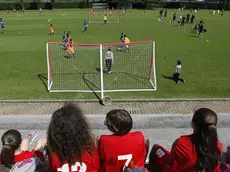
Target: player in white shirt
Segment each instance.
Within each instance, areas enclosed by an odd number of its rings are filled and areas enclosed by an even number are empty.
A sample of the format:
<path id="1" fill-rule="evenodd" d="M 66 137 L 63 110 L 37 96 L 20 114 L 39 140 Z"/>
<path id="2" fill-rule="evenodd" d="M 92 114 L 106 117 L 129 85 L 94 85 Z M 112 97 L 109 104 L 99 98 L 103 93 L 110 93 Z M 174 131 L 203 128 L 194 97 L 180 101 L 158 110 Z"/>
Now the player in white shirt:
<path id="1" fill-rule="evenodd" d="M 177 63 L 177 65 L 174 73 L 173 74 L 174 81 L 175 81 L 177 85 L 180 81 L 184 83 L 185 82 L 184 79 L 179 77 L 180 74 L 182 70 L 181 61 L 182 60 L 178 60 Z"/>
<path id="2" fill-rule="evenodd" d="M 104 62 L 107 70 L 109 74 L 111 73 L 111 69 L 112 65 L 114 62 L 114 56 L 112 51 L 110 47 L 109 47 L 107 52 L 105 53 Z"/>

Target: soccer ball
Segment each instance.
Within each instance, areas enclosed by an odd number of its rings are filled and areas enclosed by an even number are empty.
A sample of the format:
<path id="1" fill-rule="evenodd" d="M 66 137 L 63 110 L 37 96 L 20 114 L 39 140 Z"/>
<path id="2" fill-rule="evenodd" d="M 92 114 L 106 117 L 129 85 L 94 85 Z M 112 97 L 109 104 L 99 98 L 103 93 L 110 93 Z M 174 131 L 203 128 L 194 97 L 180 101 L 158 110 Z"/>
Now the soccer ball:
<path id="1" fill-rule="evenodd" d="M 210 40 L 206 40 L 207 44 L 209 41 Z"/>

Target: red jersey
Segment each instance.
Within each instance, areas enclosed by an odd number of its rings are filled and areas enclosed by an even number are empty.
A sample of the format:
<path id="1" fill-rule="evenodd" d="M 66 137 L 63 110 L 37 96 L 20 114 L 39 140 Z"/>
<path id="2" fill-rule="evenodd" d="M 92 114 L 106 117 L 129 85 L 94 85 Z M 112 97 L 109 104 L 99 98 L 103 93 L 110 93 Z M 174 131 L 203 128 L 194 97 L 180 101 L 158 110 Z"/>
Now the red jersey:
<path id="1" fill-rule="evenodd" d="M 99 138 L 98 145 L 98 149 L 101 162 L 101 172 L 119 172 L 124 166 L 129 167 L 133 165 L 139 167 L 144 167 L 145 162 L 146 150 L 146 146 L 144 137 L 142 133 L 140 132 L 130 132 L 127 134 L 122 136 L 112 135 L 103 135 Z"/>
<path id="2" fill-rule="evenodd" d="M 61 164 L 58 158 L 57 153 L 55 153 L 51 155 L 49 155 L 49 161 L 50 171 L 53 172 L 96 172 L 98 171 L 100 167 L 99 164 L 99 160 L 96 146 L 93 151 L 93 155 L 91 155 L 87 152 L 84 153 L 82 157 L 82 163 L 78 162 L 77 158 L 76 161 L 77 162 L 73 165 L 69 165 L 71 164 L 66 163 L 62 165 Z"/>
<path id="3" fill-rule="evenodd" d="M 152 149 L 149 156 L 149 164 L 154 166 L 155 167 L 156 167 L 161 170 L 164 169 L 164 168 L 167 163 L 170 152 L 161 146 L 157 145 L 154 145 L 152 148 Z"/>
<path id="4" fill-rule="evenodd" d="M 23 160 L 35 157 L 37 157 L 43 162 L 44 162 L 45 158 L 43 153 L 37 150 L 32 150 L 34 151 L 23 151 L 19 154 L 15 154 L 15 155 L 14 159 L 15 163 L 23 161 Z M 2 164 L 1 160 L 1 156 L 0 159 L 0 164 Z"/>
<path id="5" fill-rule="evenodd" d="M 15 154 L 14 161 L 16 162 L 14 163 L 22 161 L 26 159 L 35 157 L 35 156 L 39 158 L 43 163 L 45 159 L 45 158 L 42 152 L 34 150 L 32 151 L 23 151 L 19 154 Z"/>
<path id="6" fill-rule="evenodd" d="M 197 159 L 196 149 L 194 144 L 193 144 L 191 139 L 191 135 L 186 135 L 188 136 L 181 136 L 178 141 L 178 142 L 175 147 L 175 152 L 173 155 L 173 162 L 172 167 L 167 167 L 162 171 L 166 171 L 187 172 L 196 172 L 195 168 L 193 167 L 196 165 Z M 221 154 L 223 150 L 222 148 L 222 144 L 218 141 L 217 145 L 220 150 Z M 220 165 L 219 163 L 215 169 L 215 172 L 219 172 Z"/>

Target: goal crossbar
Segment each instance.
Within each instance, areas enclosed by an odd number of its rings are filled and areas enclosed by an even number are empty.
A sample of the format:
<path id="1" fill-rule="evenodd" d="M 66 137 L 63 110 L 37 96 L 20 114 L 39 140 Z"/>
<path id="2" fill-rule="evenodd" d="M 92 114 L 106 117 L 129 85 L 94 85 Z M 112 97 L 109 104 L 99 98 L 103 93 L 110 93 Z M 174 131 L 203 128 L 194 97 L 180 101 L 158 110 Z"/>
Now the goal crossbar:
<path id="1" fill-rule="evenodd" d="M 118 10 L 109 10 L 111 9 L 106 10 L 94 9 L 90 9 L 88 12 L 88 23 L 93 24 L 100 24 L 104 23 L 104 17 L 106 14 L 107 22 L 108 23 L 118 23 L 119 25 L 120 21 L 120 11 Z"/>
<path id="2" fill-rule="evenodd" d="M 47 58 L 48 80 L 47 88 L 49 92 L 86 92 L 84 93 L 94 92 L 101 93 L 101 98 L 104 98 L 104 93 L 115 92 L 126 92 L 130 91 L 134 92 L 139 91 L 157 91 L 155 61 L 155 41 L 149 41 L 133 42 L 128 44 L 130 51 L 119 50 L 127 46 L 121 43 L 101 44 L 72 44 L 75 50 L 75 57 L 69 58 L 65 56 L 66 50 L 62 47 L 69 46 L 59 42 L 49 42 L 46 44 Z M 109 47 L 114 54 L 114 64 L 112 64 L 112 73 L 108 74 L 106 71 L 104 56 Z"/>

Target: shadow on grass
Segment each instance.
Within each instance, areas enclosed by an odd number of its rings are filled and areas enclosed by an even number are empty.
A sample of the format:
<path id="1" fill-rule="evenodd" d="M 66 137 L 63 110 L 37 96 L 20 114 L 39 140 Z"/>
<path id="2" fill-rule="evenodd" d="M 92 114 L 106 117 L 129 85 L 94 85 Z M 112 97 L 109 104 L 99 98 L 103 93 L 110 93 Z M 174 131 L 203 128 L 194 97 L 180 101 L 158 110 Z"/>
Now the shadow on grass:
<path id="1" fill-rule="evenodd" d="M 163 78 L 174 81 L 174 78 L 171 76 L 162 75 Z"/>
<path id="2" fill-rule="evenodd" d="M 196 35 L 190 35 L 187 37 L 191 37 L 198 38 L 198 36 Z"/>
<path id="3" fill-rule="evenodd" d="M 99 104 L 103 105 L 103 103 L 101 99 L 95 91 L 94 88 L 101 90 L 100 89 L 100 88 L 91 81 L 87 79 L 85 73 L 82 75 L 82 79 L 88 87 L 93 93 L 98 100 L 99 102 Z"/>
<path id="4" fill-rule="evenodd" d="M 46 91 L 48 92 L 47 80 L 48 82 L 47 74 L 39 74 L 37 75 L 38 77 L 42 82 L 45 87 Z"/>

